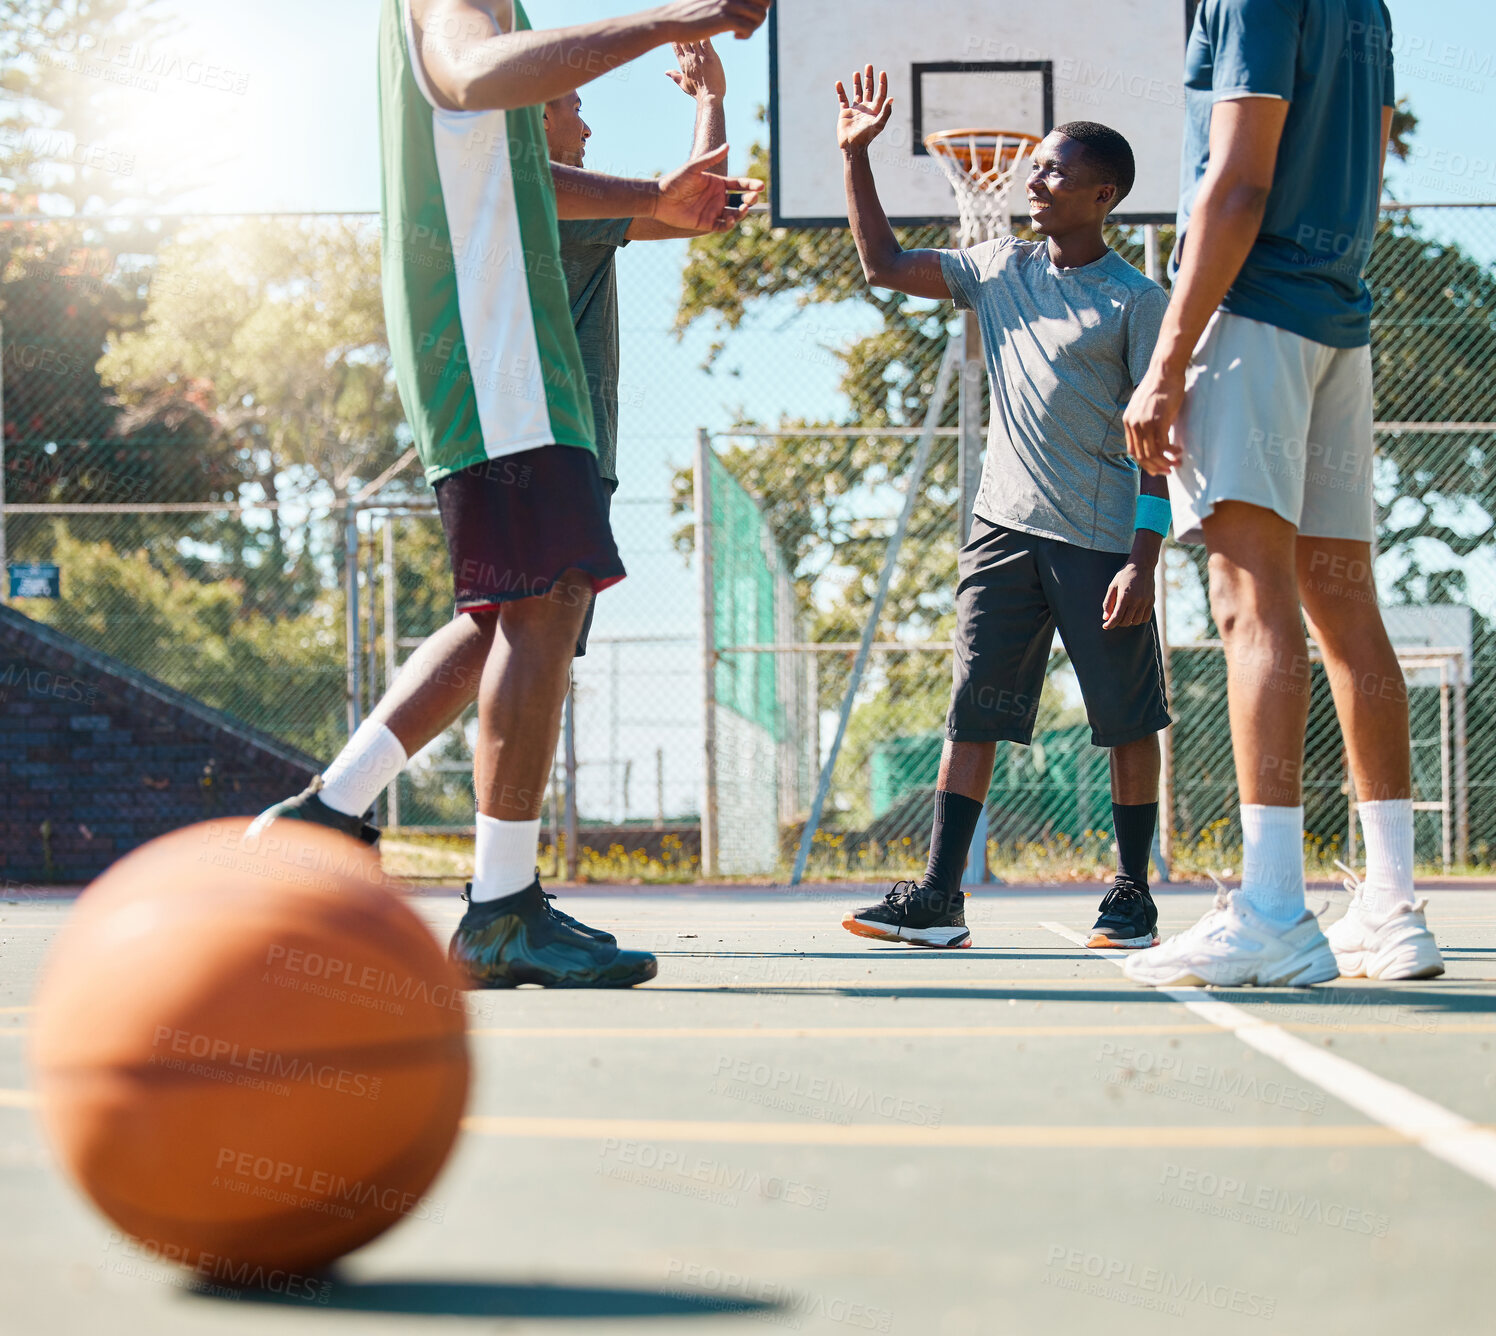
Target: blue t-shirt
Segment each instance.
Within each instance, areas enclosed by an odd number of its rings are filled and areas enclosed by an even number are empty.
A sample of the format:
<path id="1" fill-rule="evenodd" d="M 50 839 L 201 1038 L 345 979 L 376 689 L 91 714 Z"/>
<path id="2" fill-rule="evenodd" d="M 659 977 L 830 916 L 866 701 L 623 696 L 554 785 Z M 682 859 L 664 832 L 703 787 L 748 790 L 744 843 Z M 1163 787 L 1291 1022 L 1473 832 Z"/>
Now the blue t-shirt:
<path id="1" fill-rule="evenodd" d="M 1208 164 L 1211 110 L 1215 102 L 1251 95 L 1276 97 L 1290 102 L 1261 231 L 1221 308 L 1295 333 L 1316 342 L 1338 348 L 1363 346 L 1370 342 L 1371 296 L 1362 276 L 1373 244 L 1380 200 L 1382 108 L 1395 104 L 1390 15 L 1381 0 L 1201 0 L 1190 36 L 1186 64 L 1186 118 L 1178 234 L 1183 247 L 1192 206 Z"/>

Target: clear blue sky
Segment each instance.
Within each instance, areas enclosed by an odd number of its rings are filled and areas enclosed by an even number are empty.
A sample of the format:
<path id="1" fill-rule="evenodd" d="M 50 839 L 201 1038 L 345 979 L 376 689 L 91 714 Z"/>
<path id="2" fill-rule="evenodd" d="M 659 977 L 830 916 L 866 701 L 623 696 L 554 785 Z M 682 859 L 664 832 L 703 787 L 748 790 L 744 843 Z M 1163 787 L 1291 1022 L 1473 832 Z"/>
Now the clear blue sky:
<path id="1" fill-rule="evenodd" d="M 218 126 L 214 152 L 203 159 L 213 183 L 196 198 L 203 207 L 218 209 L 371 209 L 377 206 L 378 170 L 374 139 L 373 46 L 378 0 L 257 0 L 251 5 L 226 5 L 220 0 L 175 0 L 186 27 L 176 42 L 248 76 L 245 93 L 232 97 L 232 123 Z M 1496 6 L 1488 0 L 1392 0 L 1400 83 L 1421 119 L 1419 164 L 1394 174 L 1394 187 L 1404 199 L 1496 199 L 1496 140 L 1490 132 L 1496 107 Z M 583 90 L 587 115 L 595 126 L 595 164 L 650 173 L 673 165 L 689 140 L 690 104 L 665 77 L 669 53 L 656 52 Z M 765 29 L 747 42 L 720 42 L 730 79 L 730 140 L 743 151 L 755 133 L 753 110 L 767 98 L 768 42 Z M 635 9 L 629 0 L 536 0 L 527 7 L 535 27 L 554 26 Z"/>

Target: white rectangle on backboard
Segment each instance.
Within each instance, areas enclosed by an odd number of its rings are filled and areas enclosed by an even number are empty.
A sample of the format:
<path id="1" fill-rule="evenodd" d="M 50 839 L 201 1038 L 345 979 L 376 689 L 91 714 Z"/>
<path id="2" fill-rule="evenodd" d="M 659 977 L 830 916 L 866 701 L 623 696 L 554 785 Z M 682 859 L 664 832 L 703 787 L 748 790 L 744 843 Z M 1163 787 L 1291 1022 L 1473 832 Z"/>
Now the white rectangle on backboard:
<path id="1" fill-rule="evenodd" d="M 894 223 L 954 220 L 957 211 L 951 187 L 923 147 L 923 136 L 940 129 L 981 128 L 1041 133 L 1068 120 L 1106 123 L 1129 139 L 1137 162 L 1137 184 L 1113 215 L 1120 222 L 1172 221 L 1177 208 L 1184 102 L 1182 86 L 1188 0 L 935 0 L 926 4 L 895 0 L 777 0 L 771 11 L 771 199 L 776 226 L 846 226 L 841 158 L 836 143 L 836 80 L 851 88 L 852 74 L 869 63 L 887 71 L 896 110 L 871 154 L 881 198 Z"/>
<path id="2" fill-rule="evenodd" d="M 1395 649 L 1404 653 L 1423 648 L 1463 651 L 1463 679 L 1467 685 L 1473 681 L 1473 630 L 1472 611 L 1468 606 L 1456 604 L 1431 605 L 1382 605 L 1381 611 L 1384 624 Z M 1440 686 L 1440 673 L 1438 667 L 1421 667 L 1406 671 L 1409 686 L 1434 687 Z"/>

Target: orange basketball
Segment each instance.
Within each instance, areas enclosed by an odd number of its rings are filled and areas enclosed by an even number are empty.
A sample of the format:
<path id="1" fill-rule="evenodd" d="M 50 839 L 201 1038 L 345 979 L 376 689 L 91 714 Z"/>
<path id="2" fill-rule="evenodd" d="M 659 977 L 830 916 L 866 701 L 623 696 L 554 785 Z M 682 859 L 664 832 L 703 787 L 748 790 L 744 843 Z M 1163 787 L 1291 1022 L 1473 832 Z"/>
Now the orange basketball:
<path id="1" fill-rule="evenodd" d="M 423 1196 L 454 1144 L 468 1084 L 463 984 L 426 927 L 383 883 L 376 855 L 341 835 L 307 823 L 282 820 L 256 839 L 239 820 L 201 824 L 158 839 L 121 860 L 87 889 L 51 953 L 38 994 L 33 1054 L 43 1119 L 62 1162 L 96 1205 L 151 1256 L 181 1263 L 210 1283 L 283 1285 L 272 1273 L 309 1271 L 374 1238 L 405 1215 L 440 1218 L 442 1207 Z"/>

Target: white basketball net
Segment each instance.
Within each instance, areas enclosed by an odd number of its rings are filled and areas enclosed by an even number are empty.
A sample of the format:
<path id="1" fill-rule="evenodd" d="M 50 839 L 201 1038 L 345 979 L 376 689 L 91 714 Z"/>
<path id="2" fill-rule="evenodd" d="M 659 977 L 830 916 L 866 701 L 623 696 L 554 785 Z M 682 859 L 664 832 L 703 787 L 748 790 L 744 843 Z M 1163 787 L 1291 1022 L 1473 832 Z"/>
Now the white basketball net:
<path id="1" fill-rule="evenodd" d="M 1026 174 L 1028 161 L 1039 139 L 1035 136 L 1017 132 L 974 129 L 960 129 L 933 133 L 925 138 L 925 146 L 955 189 L 959 214 L 959 244 L 964 247 L 1012 233 L 1010 197 L 1013 186 Z"/>

